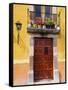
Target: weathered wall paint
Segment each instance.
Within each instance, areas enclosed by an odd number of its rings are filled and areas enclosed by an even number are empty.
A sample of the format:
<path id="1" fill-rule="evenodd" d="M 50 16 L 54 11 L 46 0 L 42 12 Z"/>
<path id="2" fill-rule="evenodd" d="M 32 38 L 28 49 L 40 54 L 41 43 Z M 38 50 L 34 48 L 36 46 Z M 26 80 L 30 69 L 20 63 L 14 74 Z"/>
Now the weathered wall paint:
<path id="1" fill-rule="evenodd" d="M 61 31 L 59 35 L 58 34 L 57 42 L 58 54 L 58 61 L 64 61 L 65 59 L 65 8 L 63 7 L 58 7 L 57 10 L 58 15 L 60 11 L 61 12 L 60 17 L 60 27 Z"/>
<path id="2" fill-rule="evenodd" d="M 27 5 L 14 5 L 13 14 L 14 12 L 13 18 L 13 22 L 14 20 L 13 25 L 13 41 L 14 41 L 13 45 L 14 53 L 13 51 L 14 55 L 14 60 L 28 60 L 29 56 L 29 34 L 27 32 Z M 22 28 L 20 32 L 20 43 L 18 46 L 17 41 L 17 36 L 18 32 L 17 32 L 15 23 L 18 21 L 20 21 L 22 24 Z"/>
<path id="3" fill-rule="evenodd" d="M 14 5 L 14 13 L 13 17 L 14 15 L 13 20 L 14 18 L 13 27 L 13 31 L 14 29 L 13 34 L 14 38 L 13 36 L 14 44 L 13 42 L 14 50 L 14 59 L 17 60 L 29 60 L 29 52 L 30 44 L 29 46 L 30 41 L 30 37 L 28 33 L 27 32 L 27 22 L 28 20 L 27 19 L 29 18 L 27 14 L 28 5 Z M 61 10 L 60 19 L 60 23 L 61 31 L 59 35 L 58 36 L 57 41 L 58 55 L 58 61 L 64 61 L 65 59 L 65 42 L 64 44 L 65 40 L 65 8 L 61 7 L 57 7 L 57 12 L 58 14 Z M 22 24 L 22 29 L 20 33 L 20 45 L 17 44 L 17 32 L 15 23 L 18 21 L 20 21 Z"/>

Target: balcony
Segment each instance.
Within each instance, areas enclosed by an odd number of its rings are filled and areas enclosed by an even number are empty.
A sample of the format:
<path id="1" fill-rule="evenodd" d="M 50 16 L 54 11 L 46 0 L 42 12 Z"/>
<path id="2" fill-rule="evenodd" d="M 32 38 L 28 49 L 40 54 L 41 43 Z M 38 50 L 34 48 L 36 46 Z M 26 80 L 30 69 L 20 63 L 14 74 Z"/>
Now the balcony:
<path id="1" fill-rule="evenodd" d="M 26 23 L 28 23 L 27 30 L 28 33 L 32 33 L 36 34 L 34 33 L 41 34 L 59 34 L 60 32 L 60 22 L 59 24 L 60 20 L 60 15 L 54 14 L 47 15 L 49 16 L 47 18 L 44 14 L 43 12 L 41 17 L 37 17 L 35 16 L 35 12 L 29 12 L 29 22 Z"/>

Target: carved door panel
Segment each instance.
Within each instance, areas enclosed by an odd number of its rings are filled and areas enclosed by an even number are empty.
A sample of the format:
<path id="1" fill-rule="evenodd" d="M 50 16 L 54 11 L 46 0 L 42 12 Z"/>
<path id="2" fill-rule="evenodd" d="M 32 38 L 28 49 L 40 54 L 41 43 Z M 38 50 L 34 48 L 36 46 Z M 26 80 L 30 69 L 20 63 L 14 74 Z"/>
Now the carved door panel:
<path id="1" fill-rule="evenodd" d="M 34 70 L 34 81 L 38 81 L 44 79 L 53 79 L 53 39 L 51 38 L 40 38 L 36 37 L 38 38 L 34 38 L 34 68 L 33 66 Z"/>

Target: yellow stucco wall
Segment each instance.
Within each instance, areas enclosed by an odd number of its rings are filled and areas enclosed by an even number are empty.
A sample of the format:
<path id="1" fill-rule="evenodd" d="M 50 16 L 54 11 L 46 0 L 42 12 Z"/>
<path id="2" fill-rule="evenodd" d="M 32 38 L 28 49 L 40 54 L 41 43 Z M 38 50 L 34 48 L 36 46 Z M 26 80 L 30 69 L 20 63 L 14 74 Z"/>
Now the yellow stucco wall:
<path id="1" fill-rule="evenodd" d="M 13 18 L 13 22 L 14 20 L 13 25 L 13 37 L 14 43 L 13 44 L 14 50 L 13 54 L 14 52 L 14 60 L 20 60 L 18 59 L 22 60 L 25 59 L 23 60 L 28 60 L 29 58 L 29 50 L 30 44 L 29 46 L 30 41 L 29 34 L 27 32 L 27 17 L 28 19 L 27 14 L 28 5 L 14 5 L 13 14 L 14 12 Z M 65 40 L 65 8 L 61 7 L 57 7 L 57 12 L 58 14 L 60 10 L 61 11 L 60 20 L 61 33 L 60 34 L 58 37 L 57 41 L 58 53 L 58 59 L 59 61 L 63 61 L 65 57 L 65 42 L 64 44 Z M 22 24 L 22 28 L 20 32 L 20 45 L 17 44 L 17 32 L 15 23 L 18 21 L 20 21 Z"/>
<path id="2" fill-rule="evenodd" d="M 13 38 L 14 44 L 13 42 L 13 47 L 14 53 L 13 51 L 14 55 L 14 60 L 28 60 L 29 56 L 29 36 L 27 32 L 27 5 L 17 5 L 15 4 L 13 8 Z M 18 33 L 16 29 L 16 24 L 14 24 L 18 21 L 20 21 L 22 24 L 22 28 L 20 32 L 20 43 L 18 46 L 17 41 L 17 35 Z"/>
<path id="3" fill-rule="evenodd" d="M 65 8 L 63 7 L 58 7 L 57 10 L 58 15 L 60 11 L 61 12 L 60 17 L 60 25 L 61 31 L 57 39 L 57 43 L 58 51 L 58 61 L 64 61 L 65 59 Z"/>

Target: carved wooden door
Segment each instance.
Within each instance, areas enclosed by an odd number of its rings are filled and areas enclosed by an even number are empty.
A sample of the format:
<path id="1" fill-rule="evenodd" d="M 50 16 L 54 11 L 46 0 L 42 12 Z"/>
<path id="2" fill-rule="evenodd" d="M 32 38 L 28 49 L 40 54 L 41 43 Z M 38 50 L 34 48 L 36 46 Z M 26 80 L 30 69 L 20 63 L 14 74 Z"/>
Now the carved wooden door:
<path id="1" fill-rule="evenodd" d="M 38 81 L 44 79 L 53 79 L 53 39 L 51 38 L 43 38 L 35 37 L 34 40 L 34 68 L 33 66 L 34 70 L 34 81 Z"/>

